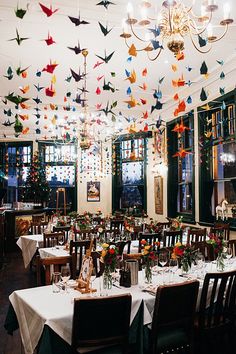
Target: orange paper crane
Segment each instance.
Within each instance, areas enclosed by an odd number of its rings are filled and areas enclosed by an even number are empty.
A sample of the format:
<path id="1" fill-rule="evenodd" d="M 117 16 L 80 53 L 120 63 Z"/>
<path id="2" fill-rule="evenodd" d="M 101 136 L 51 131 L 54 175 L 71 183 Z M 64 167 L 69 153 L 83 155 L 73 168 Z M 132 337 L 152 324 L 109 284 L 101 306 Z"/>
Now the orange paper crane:
<path id="1" fill-rule="evenodd" d="M 181 117 L 181 122 L 176 124 L 174 128 L 171 130 L 173 131 L 177 133 L 183 134 L 182 133 L 186 130 L 190 130 L 190 128 L 184 125 L 183 120 Z"/>
<path id="2" fill-rule="evenodd" d="M 177 80 L 172 80 L 172 86 L 175 87 L 180 87 L 185 85 L 185 81 L 183 77 L 183 73 L 182 76 Z"/>
<path id="3" fill-rule="evenodd" d="M 132 96 L 130 96 L 130 100 L 124 101 L 124 102 L 128 104 L 130 108 L 132 108 L 136 106 L 136 105 L 140 105 L 140 103 L 138 103 L 136 99 Z"/>
<path id="4" fill-rule="evenodd" d="M 132 70 L 132 71 L 129 77 L 126 78 L 126 80 L 129 80 L 131 84 L 135 83 L 136 81 L 136 74 L 135 70 Z"/>
<path id="5" fill-rule="evenodd" d="M 137 52 L 136 48 L 134 44 L 132 44 L 129 49 L 128 53 L 129 55 L 137 57 L 135 56 L 137 56 Z"/>
<path id="6" fill-rule="evenodd" d="M 138 86 L 139 88 L 145 91 L 147 90 L 147 84 L 145 83 L 141 84 L 143 85 Z"/>
<path id="7" fill-rule="evenodd" d="M 172 156 L 173 157 L 177 157 L 184 158 L 189 154 L 191 154 L 191 152 L 187 152 L 184 148 L 179 148 L 181 149 Z"/>
<path id="8" fill-rule="evenodd" d="M 30 87 L 31 86 L 27 85 L 23 87 L 19 87 L 20 91 L 24 94 L 28 92 L 30 88 Z"/>

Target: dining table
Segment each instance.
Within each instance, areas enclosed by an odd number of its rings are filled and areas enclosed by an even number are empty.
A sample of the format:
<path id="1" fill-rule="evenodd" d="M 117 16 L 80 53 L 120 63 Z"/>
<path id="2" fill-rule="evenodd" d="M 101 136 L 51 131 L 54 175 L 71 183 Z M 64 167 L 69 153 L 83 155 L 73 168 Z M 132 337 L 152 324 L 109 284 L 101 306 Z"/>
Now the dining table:
<path id="1" fill-rule="evenodd" d="M 175 284 L 195 279 L 198 279 L 200 283 L 197 305 L 198 309 L 204 277 L 207 272 L 216 272 L 216 262 L 204 263 L 204 268 L 199 269 L 195 266 L 191 268 L 191 273 L 184 276 L 179 268 L 175 273 L 171 273 L 169 267 L 164 268 L 157 266 L 153 268 L 152 284 L 146 284 L 143 272 L 139 270 L 138 279 L 138 284 L 127 288 L 120 285 L 116 275 L 113 279 L 113 287 L 109 290 L 104 290 L 102 286 L 102 277 L 93 279 L 92 284 L 92 288 L 96 289 L 96 293 L 83 294 L 74 288 L 74 281 L 69 282 L 67 289 L 62 288 L 58 293 L 54 293 L 52 285 L 14 291 L 9 298 L 11 304 L 7 318 L 5 327 L 9 332 L 17 327 L 16 323 L 18 324 L 23 345 L 26 354 L 32 354 L 37 346 L 39 354 L 52 354 L 50 334 L 57 338 L 58 341 L 65 346 L 64 354 L 70 353 L 74 299 L 86 296 L 90 296 L 94 297 L 99 296 L 116 295 L 130 293 L 132 297 L 132 302 L 130 320 L 130 334 L 131 342 L 139 342 L 137 353 L 143 354 L 148 342 L 146 334 L 152 322 L 152 315 L 154 310 L 156 289 L 161 285 L 166 284 Z M 227 265 L 226 270 L 236 270 L 236 259 L 232 258 Z M 13 321 L 8 319 L 13 318 Z"/>

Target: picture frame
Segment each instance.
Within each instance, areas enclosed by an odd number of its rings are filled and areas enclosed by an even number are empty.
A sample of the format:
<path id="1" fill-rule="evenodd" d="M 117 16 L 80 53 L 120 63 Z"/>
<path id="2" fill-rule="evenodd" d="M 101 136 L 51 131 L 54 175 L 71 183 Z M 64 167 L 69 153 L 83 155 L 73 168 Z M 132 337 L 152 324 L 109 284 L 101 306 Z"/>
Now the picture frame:
<path id="1" fill-rule="evenodd" d="M 163 215 L 163 177 L 161 176 L 155 176 L 154 179 L 154 189 L 155 207 L 155 213 L 161 215 Z"/>
<path id="2" fill-rule="evenodd" d="M 90 181 L 92 182 L 87 182 L 87 201 L 90 202 L 100 202 L 100 182 L 95 181 L 97 182 Z"/>

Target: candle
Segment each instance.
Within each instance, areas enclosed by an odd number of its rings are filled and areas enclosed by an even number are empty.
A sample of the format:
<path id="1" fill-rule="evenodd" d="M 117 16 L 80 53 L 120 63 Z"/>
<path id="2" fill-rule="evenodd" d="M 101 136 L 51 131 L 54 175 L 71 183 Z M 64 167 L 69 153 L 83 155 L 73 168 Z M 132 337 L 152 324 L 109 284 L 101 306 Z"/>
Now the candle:
<path id="1" fill-rule="evenodd" d="M 132 3 L 129 2 L 127 5 L 127 13 L 129 18 L 132 18 L 133 16 L 133 7 Z"/>
<path id="2" fill-rule="evenodd" d="M 140 9 L 141 14 L 141 18 L 142 20 L 146 20 L 147 18 L 147 9 L 145 7 L 141 7 L 141 11 Z"/>
<path id="3" fill-rule="evenodd" d="M 213 35 L 213 29 L 211 24 L 210 23 L 207 27 L 207 33 L 208 37 L 212 37 Z"/>
<path id="4" fill-rule="evenodd" d="M 229 3 L 225 3 L 227 4 L 224 4 L 223 9 L 224 14 L 224 18 L 225 20 L 230 18 L 230 7 Z"/>

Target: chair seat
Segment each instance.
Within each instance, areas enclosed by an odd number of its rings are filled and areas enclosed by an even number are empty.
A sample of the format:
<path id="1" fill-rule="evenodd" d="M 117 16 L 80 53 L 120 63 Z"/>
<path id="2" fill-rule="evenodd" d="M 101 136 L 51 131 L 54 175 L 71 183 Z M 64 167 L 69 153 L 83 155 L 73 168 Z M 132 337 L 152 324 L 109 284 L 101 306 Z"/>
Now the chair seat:
<path id="1" fill-rule="evenodd" d="M 161 352 L 171 350 L 176 350 L 181 347 L 189 345 L 189 339 L 185 329 L 179 328 L 178 329 L 166 330 L 167 329 L 161 330 L 159 331 L 158 338 L 158 348 Z"/>

